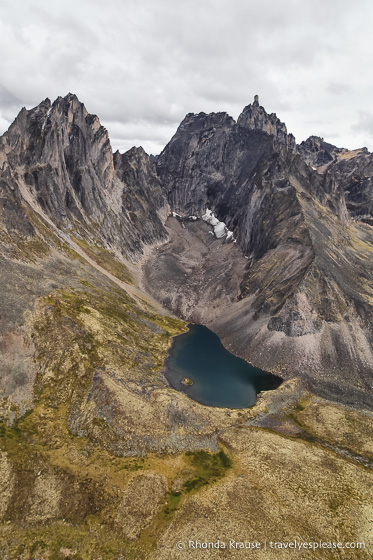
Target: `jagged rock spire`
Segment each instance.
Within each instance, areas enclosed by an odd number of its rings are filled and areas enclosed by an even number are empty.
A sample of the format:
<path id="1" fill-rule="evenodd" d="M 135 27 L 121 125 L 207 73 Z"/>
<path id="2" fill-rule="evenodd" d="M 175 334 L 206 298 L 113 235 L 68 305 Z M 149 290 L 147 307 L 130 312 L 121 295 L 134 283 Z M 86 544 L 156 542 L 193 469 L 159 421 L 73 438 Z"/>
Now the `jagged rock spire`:
<path id="1" fill-rule="evenodd" d="M 296 145 L 294 136 L 292 134 L 288 134 L 285 124 L 279 120 L 275 113 L 268 114 L 264 108 L 259 105 L 259 96 L 255 94 L 253 104 L 246 106 L 238 119 L 237 124 L 240 126 L 253 130 L 260 130 L 267 133 L 275 138 L 275 143 L 279 146 L 284 146 L 289 150 L 296 153 Z"/>

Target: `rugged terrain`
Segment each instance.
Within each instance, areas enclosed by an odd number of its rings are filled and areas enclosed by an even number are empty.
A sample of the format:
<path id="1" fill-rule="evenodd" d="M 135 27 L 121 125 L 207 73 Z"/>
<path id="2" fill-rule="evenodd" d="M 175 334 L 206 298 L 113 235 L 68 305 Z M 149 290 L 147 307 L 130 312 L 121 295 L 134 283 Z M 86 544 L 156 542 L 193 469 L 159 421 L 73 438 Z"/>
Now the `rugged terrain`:
<path id="1" fill-rule="evenodd" d="M 297 149 L 293 138 L 275 115 L 268 115 L 255 98 L 254 103 L 246 107 L 236 123 L 226 113 L 188 115 L 157 160 L 158 174 L 168 191 L 168 199 L 173 211 L 186 218 L 181 229 L 170 223 L 169 240 L 149 263 L 147 289 L 166 306 L 188 320 L 202 320 L 218 333 L 226 345 L 238 355 L 265 369 L 283 374 L 286 378 L 299 375 L 312 390 L 323 396 L 348 403 L 369 406 L 373 363 L 372 343 L 373 277 L 372 253 L 373 231 L 369 224 L 372 190 L 369 175 L 371 156 L 366 150 L 351 152 L 341 150 L 311 138 Z M 213 243 L 204 234 L 201 242 L 212 247 L 207 251 L 194 251 L 198 222 L 187 220 L 190 215 L 202 216 L 208 207 L 235 235 L 237 248 L 225 247 L 224 239 Z M 355 175 L 355 198 L 365 221 L 357 220 L 356 207 L 352 208 L 351 174 Z M 318 170 L 307 164 L 323 164 Z"/>
<path id="2" fill-rule="evenodd" d="M 52 102 L 46 100 L 30 111 L 23 109 L 0 141 L 0 348 L 1 423 L 0 434 L 0 557 L 9 560 L 163 558 L 193 557 L 284 558 L 292 554 L 288 549 L 270 549 L 269 541 L 341 541 L 340 558 L 371 558 L 372 535 L 369 523 L 371 512 L 372 415 L 369 411 L 372 367 L 372 254 L 370 154 L 363 150 L 349 153 L 313 137 L 298 147 L 276 115 L 268 115 L 256 98 L 235 123 L 227 114 L 188 115 L 159 158 L 151 158 L 140 148 L 113 155 L 107 131 L 73 94 Z M 261 394 L 254 408 L 239 410 L 204 407 L 169 387 L 161 369 L 173 336 L 186 330 L 185 319 L 204 323 L 214 329 L 233 352 L 287 380 L 276 390 Z M 260 541 L 256 551 L 189 548 L 189 541 L 212 542 Z M 303 558 L 336 558 L 332 549 L 299 551 Z M 203 217 L 209 207 L 226 226 L 215 228 Z M 345 543 L 365 543 L 351 553 Z M 214 231 L 234 232 L 218 238 Z M 176 548 L 181 540 L 188 550 Z"/>

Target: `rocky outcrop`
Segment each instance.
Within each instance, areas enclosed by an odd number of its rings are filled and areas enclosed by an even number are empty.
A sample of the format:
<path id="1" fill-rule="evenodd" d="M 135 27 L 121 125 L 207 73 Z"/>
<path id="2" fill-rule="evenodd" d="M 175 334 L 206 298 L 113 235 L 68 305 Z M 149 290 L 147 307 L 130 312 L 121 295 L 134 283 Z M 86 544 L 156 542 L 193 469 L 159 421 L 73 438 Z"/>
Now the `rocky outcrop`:
<path id="1" fill-rule="evenodd" d="M 343 189 L 345 193 L 346 202 L 349 213 L 354 219 L 373 225 L 373 154 L 363 150 L 356 150 L 356 151 L 340 155 L 339 159 L 328 168 L 327 173 L 333 175 L 335 180 Z"/>
<path id="2" fill-rule="evenodd" d="M 165 232 L 161 218 L 162 210 L 166 205 L 166 199 L 162 186 L 149 157 L 142 148 L 134 148 L 121 155 L 118 150 L 114 155 L 114 166 L 116 175 L 123 186 L 121 195 L 122 227 L 130 228 L 132 238 L 137 236 L 134 249 L 141 251 L 143 244 L 150 244 L 157 240 L 165 239 Z"/>
<path id="3" fill-rule="evenodd" d="M 173 210 L 186 213 L 202 215 L 207 207 L 215 209 L 221 220 L 229 223 L 237 207 L 243 201 L 236 194 L 251 176 L 260 160 L 270 157 L 274 153 L 284 151 L 293 153 L 295 149 L 294 137 L 287 134 L 286 127 L 274 114 L 268 115 L 255 99 L 253 104 L 246 107 L 236 123 L 227 113 L 197 114 L 188 114 L 179 127 L 176 133 L 157 160 L 158 175 L 167 189 L 169 202 Z"/>
<path id="4" fill-rule="evenodd" d="M 298 151 L 304 160 L 316 169 L 319 173 L 323 173 L 343 190 L 348 211 L 351 217 L 357 220 L 373 225 L 373 155 L 365 148 L 354 150 L 341 149 L 325 142 L 322 138 L 312 136 L 298 146 Z"/>
<path id="5" fill-rule="evenodd" d="M 1 189 L 11 193 L 7 200 L 9 208 L 5 221 L 15 224 L 13 206 L 23 198 L 18 214 L 19 230 L 22 234 L 32 234 L 32 228 L 21 206 L 35 206 L 62 231 L 75 232 L 89 242 L 93 240 L 125 256 L 135 256 L 141 254 L 143 244 L 164 238 L 164 229 L 157 213 L 166 202 L 149 158 L 142 150 L 132 150 L 127 154 L 113 156 L 108 134 L 96 115 L 89 114 L 75 95 L 69 94 L 63 98 L 59 97 L 52 104 L 48 98 L 32 110 L 23 109 L 0 142 Z"/>
<path id="6" fill-rule="evenodd" d="M 250 232 L 243 233 L 251 217 L 245 216 L 245 208 L 252 216 L 265 197 L 267 207 L 262 209 L 263 213 L 268 213 L 268 190 L 260 186 L 263 181 L 268 185 L 270 181 L 274 191 L 283 193 L 290 209 L 291 205 L 289 176 L 290 168 L 302 168 L 303 180 L 311 194 L 316 197 L 323 206 L 327 206 L 338 215 L 340 219 L 345 220 L 347 216 L 345 206 L 343 192 L 331 176 L 325 179 L 312 172 L 296 154 L 296 147 L 293 135 L 288 135 L 285 125 L 273 114 L 268 115 L 264 108 L 260 106 L 256 95 L 254 103 L 246 107 L 236 122 L 225 113 L 187 115 L 175 134 L 157 160 L 157 172 L 168 193 L 168 198 L 171 208 L 177 212 L 202 215 L 206 208 L 212 208 L 219 219 L 227 224 L 230 229 L 237 229 L 240 246 L 245 254 L 250 248 Z M 260 228 L 255 227 L 257 235 L 261 235 Z"/>
<path id="7" fill-rule="evenodd" d="M 292 134 L 288 134 L 285 124 L 280 121 L 275 113 L 268 114 L 263 107 L 259 105 L 259 99 L 258 95 L 255 95 L 253 104 L 247 105 L 239 117 L 237 122 L 238 126 L 252 130 L 260 130 L 268 134 L 273 137 L 273 141 L 274 147 L 279 148 L 283 147 L 292 152 L 296 152 L 296 145 L 294 136 Z"/>
<path id="8" fill-rule="evenodd" d="M 96 219 L 100 217 L 103 211 L 104 204 L 102 191 L 108 188 L 113 178 L 114 172 L 112 153 L 107 133 L 96 116 L 88 114 L 83 104 L 74 96 L 70 94 L 64 98 L 57 98 L 53 105 L 48 98 L 33 110 L 23 109 L 2 139 L 2 149 L 7 155 L 5 166 L 18 175 L 19 181 L 23 180 L 37 202 L 60 224 L 65 218 L 83 220 L 83 216 L 90 215 Z"/>
<path id="9" fill-rule="evenodd" d="M 335 158 L 340 153 L 344 150 L 324 141 L 324 139 L 316 136 L 310 136 L 308 139 L 302 142 L 297 147 L 298 152 L 308 164 L 316 168 L 327 165 L 336 159 Z"/>
<path id="10" fill-rule="evenodd" d="M 194 214 L 201 216 L 208 207 L 231 231 L 247 261 L 241 275 L 239 289 L 224 277 L 224 271 L 234 262 L 235 271 L 240 269 L 237 259 L 224 256 L 218 267 L 205 257 L 198 266 L 198 271 L 188 269 L 190 240 L 187 233 L 170 230 L 171 242 L 162 252 L 162 258 L 147 267 L 147 276 L 152 279 L 147 288 L 166 305 L 190 320 L 206 320 L 235 353 L 268 370 L 301 375 L 314 389 L 332 398 L 350 398 L 350 402 L 367 402 L 365 395 L 372 371 L 372 338 L 370 322 L 372 314 L 371 288 L 367 291 L 366 278 L 373 273 L 369 256 L 372 239 L 370 232 L 357 229 L 349 223 L 350 198 L 341 171 L 345 161 L 353 161 L 347 153 L 315 137 L 295 148 L 294 139 L 275 115 L 268 115 L 256 98 L 253 104 L 246 107 L 236 123 L 225 113 L 188 115 L 157 161 L 158 174 L 167 189 L 170 208 L 183 215 Z M 364 257 L 358 247 L 360 243 L 367 243 Z M 341 377 L 346 391 L 343 397 L 339 387 Z M 226 294 L 234 297 L 228 311 Z M 184 224 L 190 233 L 197 225 Z M 166 263 L 179 274 L 169 274 Z M 344 358 L 342 366 L 337 357 L 343 354 Z M 359 344 L 356 335 L 365 341 Z M 182 290 L 179 278 L 184 278 Z"/>

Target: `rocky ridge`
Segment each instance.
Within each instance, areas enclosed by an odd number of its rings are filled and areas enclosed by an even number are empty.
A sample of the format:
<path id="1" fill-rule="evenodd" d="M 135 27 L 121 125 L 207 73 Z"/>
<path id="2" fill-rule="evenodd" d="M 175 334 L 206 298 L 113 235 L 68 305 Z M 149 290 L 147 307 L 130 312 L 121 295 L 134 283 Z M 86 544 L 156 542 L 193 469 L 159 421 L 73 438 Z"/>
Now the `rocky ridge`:
<path id="1" fill-rule="evenodd" d="M 182 313 L 183 318 L 203 317 L 235 353 L 268 370 L 303 376 L 313 389 L 330 398 L 347 398 L 351 402 L 369 402 L 363 394 L 370 390 L 372 367 L 372 271 L 371 258 L 372 230 L 358 223 L 351 205 L 348 162 L 355 167 L 361 159 L 369 166 L 370 154 L 362 151 L 359 156 L 312 138 L 296 148 L 294 139 L 275 115 L 268 115 L 256 97 L 253 104 L 246 107 L 236 123 L 225 113 L 188 115 L 157 160 L 158 174 L 166 188 L 171 209 L 183 215 L 194 213 L 200 216 L 207 207 L 231 230 L 247 262 L 238 287 L 233 293 L 226 280 L 219 285 L 232 296 L 230 307 L 218 314 L 210 311 L 223 306 L 219 289 L 211 294 L 210 305 L 199 305 L 189 294 L 197 292 L 193 275 L 188 268 L 186 255 L 174 252 L 172 272 L 178 267 L 179 275 L 170 274 L 170 269 L 152 260 L 148 268 L 150 292 L 167 305 L 173 292 L 178 294 L 170 308 Z M 366 204 L 372 190 L 368 179 L 356 187 L 362 204 Z M 164 263 L 169 262 L 168 247 L 172 253 L 172 242 L 164 247 Z M 214 282 L 207 271 L 200 273 L 209 281 L 201 286 L 212 286 Z M 184 292 L 176 279 L 183 276 L 187 287 Z M 221 263 L 220 279 L 230 259 Z M 323 163 L 323 172 L 313 166 Z"/>
<path id="2" fill-rule="evenodd" d="M 355 219 L 372 225 L 373 221 L 372 177 L 373 169 L 373 161 L 372 156 L 366 148 L 354 150 L 341 149 L 327 143 L 322 139 L 318 137 L 311 137 L 298 146 L 298 150 L 307 163 L 313 166 L 315 170 L 322 174 L 332 175 L 334 179 L 344 190 L 346 203 L 350 216 Z"/>
<path id="3" fill-rule="evenodd" d="M 9 205 L 17 206 L 12 212 L 10 206 L 4 214 L 4 220 L 9 230 L 19 228 L 21 234 L 32 235 L 33 228 L 20 203 L 20 197 L 39 208 L 60 230 L 77 232 L 82 238 L 90 242 L 95 241 L 125 257 L 133 258 L 141 254 L 143 244 L 164 238 L 165 234 L 158 212 L 165 204 L 163 193 L 158 180 L 151 167 L 149 156 L 142 150 L 133 150 L 124 155 L 113 154 L 107 132 L 96 115 L 90 115 L 75 95 L 69 94 L 63 98 L 59 97 L 52 104 L 48 98 L 33 110 L 22 109 L 12 125 L 0 140 L 1 189 Z M 146 197 L 141 189 L 145 183 L 148 187 Z M 122 183 L 123 170 L 126 170 L 126 180 Z M 141 228 L 136 220 L 141 220 Z"/>

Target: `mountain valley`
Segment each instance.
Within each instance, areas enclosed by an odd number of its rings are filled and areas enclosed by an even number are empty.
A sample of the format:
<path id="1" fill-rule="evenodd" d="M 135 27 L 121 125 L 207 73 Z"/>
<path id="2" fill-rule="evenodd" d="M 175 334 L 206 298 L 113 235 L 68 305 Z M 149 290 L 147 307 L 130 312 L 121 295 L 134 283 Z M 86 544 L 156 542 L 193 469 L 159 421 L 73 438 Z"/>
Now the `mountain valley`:
<path id="1" fill-rule="evenodd" d="M 258 541 L 255 558 L 286 558 L 290 550 L 265 550 L 264 543 L 291 540 L 341 542 L 339 558 L 370 558 L 372 542 L 371 514 L 373 325 L 373 214 L 372 155 L 365 149 L 349 151 L 313 136 L 299 145 L 276 115 L 267 113 L 256 97 L 235 122 L 227 113 L 188 114 L 160 156 L 150 156 L 141 148 L 113 154 L 107 131 L 72 93 L 21 112 L 0 140 L 0 473 L 0 558 L 23 560 L 71 558 L 101 560 L 228 557 L 233 551 L 190 547 L 191 542 Z M 170 387 L 161 369 L 174 337 L 186 331 L 188 322 L 206 324 L 232 353 L 285 380 L 278 389 L 260 393 L 255 406 L 240 410 L 203 406 Z M 304 547 L 302 558 L 335 558 L 335 551 Z M 235 558 L 248 558 L 246 550 L 235 550 Z M 345 543 L 365 543 L 352 552 Z"/>

